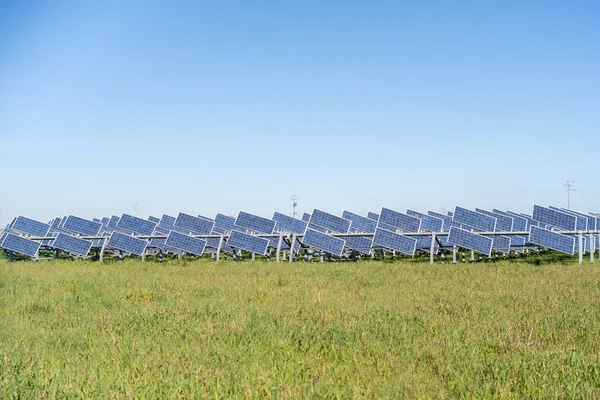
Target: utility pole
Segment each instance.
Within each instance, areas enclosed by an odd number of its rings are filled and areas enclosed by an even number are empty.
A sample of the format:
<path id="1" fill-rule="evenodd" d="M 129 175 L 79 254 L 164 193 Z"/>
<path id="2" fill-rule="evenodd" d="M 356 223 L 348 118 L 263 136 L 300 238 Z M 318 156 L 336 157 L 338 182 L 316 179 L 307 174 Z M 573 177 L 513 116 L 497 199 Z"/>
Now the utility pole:
<path id="1" fill-rule="evenodd" d="M 297 201 L 298 199 L 296 195 L 291 195 L 293 196 L 289 199 L 292 201 L 292 216 L 295 217 L 296 217 L 297 213 L 296 209 L 298 204 Z"/>
<path id="2" fill-rule="evenodd" d="M 565 187 L 566 187 L 567 193 L 567 209 L 570 209 L 570 192 L 575 190 L 573 187 L 574 181 L 567 180 L 566 184 L 562 185 Z"/>

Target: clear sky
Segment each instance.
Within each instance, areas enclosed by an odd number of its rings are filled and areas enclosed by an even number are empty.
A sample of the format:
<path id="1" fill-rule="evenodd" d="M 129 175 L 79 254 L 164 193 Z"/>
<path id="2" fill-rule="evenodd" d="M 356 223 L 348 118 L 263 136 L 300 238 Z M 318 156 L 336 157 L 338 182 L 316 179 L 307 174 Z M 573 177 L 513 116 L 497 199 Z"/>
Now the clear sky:
<path id="1" fill-rule="evenodd" d="M 183 211 L 211 216 L 218 212 L 236 214 L 240 209 L 270 217 L 274 210 L 291 213 L 290 195 L 298 195 L 300 213 L 316 207 L 336 214 L 346 209 L 361 213 L 382 209 L 450 210 L 456 205 L 530 212 L 533 203 L 566 206 L 565 180 L 576 180 L 572 208 L 600 211 L 600 1 L 389 1 L 82 1 L 0 1 L 0 223 L 5 224 L 16 214 L 45 220 L 72 213 L 88 218 L 127 212 L 144 216 Z"/>

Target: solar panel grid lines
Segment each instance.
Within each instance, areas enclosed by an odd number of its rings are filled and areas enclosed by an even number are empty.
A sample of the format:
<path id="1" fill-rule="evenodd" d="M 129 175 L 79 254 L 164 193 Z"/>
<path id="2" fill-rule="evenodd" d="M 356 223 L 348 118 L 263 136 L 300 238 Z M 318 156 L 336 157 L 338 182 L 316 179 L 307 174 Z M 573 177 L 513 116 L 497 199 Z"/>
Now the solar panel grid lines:
<path id="1" fill-rule="evenodd" d="M 156 226 L 156 223 L 137 217 L 127 214 L 123 214 L 119 220 L 117 224 L 117 228 L 119 228 L 134 232 L 135 233 L 148 236 L 152 234 Z"/>
<path id="2" fill-rule="evenodd" d="M 532 219 L 544 224 L 552 226 L 568 231 L 572 231 L 576 230 L 577 224 L 577 219 L 575 216 L 571 215 L 555 210 L 537 205 L 534 205 Z"/>
<path id="3" fill-rule="evenodd" d="M 493 236 L 492 239 L 493 240 L 492 245 L 492 249 L 506 254 L 510 253 L 511 247 L 511 237 L 505 236 Z"/>
<path id="4" fill-rule="evenodd" d="M 100 222 L 102 227 L 102 228 L 106 228 L 110 220 L 108 217 L 103 217 Z"/>
<path id="5" fill-rule="evenodd" d="M 443 224 L 442 229 L 444 231 L 448 231 L 451 226 L 458 225 L 453 222 L 452 217 L 436 212 L 432 211 L 428 211 L 428 215 L 439 218 L 443 220 Z"/>
<path id="6" fill-rule="evenodd" d="M 433 216 L 421 213 L 413 210 L 407 209 L 407 215 L 417 218 L 421 219 L 421 231 L 430 232 L 442 232 L 444 223 L 443 219 Z"/>
<path id="7" fill-rule="evenodd" d="M 575 237 L 561 234 L 544 229 L 535 226 L 531 226 L 528 241 L 533 244 L 555 250 L 567 254 L 573 255 L 575 251 Z"/>
<path id="8" fill-rule="evenodd" d="M 242 211 L 240 211 L 235 221 L 234 225 L 238 227 L 244 228 L 254 232 L 269 234 L 273 233 L 276 223 L 275 221 L 267 218 L 252 214 Z"/>
<path id="9" fill-rule="evenodd" d="M 275 211 L 272 218 L 276 223 L 276 227 L 284 231 L 288 232 L 303 235 L 308 225 L 306 221 L 299 220 L 296 218 Z"/>
<path id="10" fill-rule="evenodd" d="M 475 251 L 476 252 L 490 256 L 492 249 L 492 244 L 493 240 L 491 238 L 485 237 L 461 228 L 453 227 L 449 230 L 448 242 L 463 248 Z"/>
<path id="11" fill-rule="evenodd" d="M 573 210 L 569 210 L 562 208 L 563 211 L 567 211 L 573 215 L 577 216 L 578 218 L 578 230 L 595 230 L 596 228 L 596 217 L 577 211 Z M 585 228 L 583 228 L 583 222 L 579 222 L 580 219 L 585 221 Z"/>
<path id="12" fill-rule="evenodd" d="M 368 212 L 367 217 L 370 219 L 377 221 L 379 220 L 379 214 L 372 212 Z"/>
<path id="13" fill-rule="evenodd" d="M 206 240 L 182 234 L 178 232 L 171 231 L 168 236 L 165 242 L 165 245 L 171 247 L 179 249 L 184 251 L 187 253 L 193 254 L 198 256 L 202 255 L 207 244 Z"/>
<path id="14" fill-rule="evenodd" d="M 79 217 L 73 215 L 69 215 L 66 220 L 62 226 L 62 229 L 72 232 L 80 234 L 86 236 L 97 236 L 102 226 L 100 222 L 95 222 Z"/>
<path id="15" fill-rule="evenodd" d="M 233 230 L 231 232 L 227 241 L 227 245 L 231 247 L 252 252 L 257 254 L 266 255 L 269 243 L 270 242 L 266 239 Z"/>
<path id="16" fill-rule="evenodd" d="M 216 227 L 223 229 L 227 231 L 232 231 L 234 230 L 235 222 L 236 219 L 233 217 L 218 213 L 215 217 L 214 221 Z"/>
<path id="17" fill-rule="evenodd" d="M 174 226 L 180 228 L 184 229 L 198 235 L 207 235 L 211 233 L 215 223 L 211 220 L 204 219 L 180 212 L 174 223 Z"/>
<path id="18" fill-rule="evenodd" d="M 119 250 L 123 251 L 140 256 L 143 255 L 148 245 L 147 241 L 120 233 L 115 231 L 111 235 L 107 243 L 107 246 Z"/>
<path id="19" fill-rule="evenodd" d="M 346 247 L 352 250 L 358 251 L 364 254 L 369 254 L 371 250 L 372 244 L 372 237 L 360 236 L 350 236 L 344 238 Z"/>
<path id="20" fill-rule="evenodd" d="M 414 238 L 417 242 L 417 246 L 416 244 L 417 249 L 425 251 L 428 253 L 431 251 L 432 236 L 415 236 Z M 436 252 L 440 248 L 436 240 L 434 243 L 434 252 Z"/>
<path id="21" fill-rule="evenodd" d="M 581 231 L 587 230 L 588 222 L 587 217 L 582 216 L 570 210 L 569 210 L 562 208 L 551 206 L 547 207 L 552 210 L 558 211 L 566 214 L 574 216 L 576 219 L 576 230 L 583 230 Z"/>
<path id="22" fill-rule="evenodd" d="M 302 244 L 320 250 L 338 257 L 342 255 L 344 249 L 345 243 L 345 239 L 337 238 L 310 228 L 307 229 L 302 239 Z"/>
<path id="23" fill-rule="evenodd" d="M 400 230 L 404 232 L 419 232 L 421 225 L 421 219 L 413 217 L 384 207 L 381 211 L 379 221 L 377 222 L 387 225 L 395 227 Z"/>
<path id="24" fill-rule="evenodd" d="M 526 244 L 527 239 L 526 237 L 518 236 L 511 236 L 511 249 L 519 253 L 524 253 L 525 249 L 524 248 Z"/>
<path id="25" fill-rule="evenodd" d="M 417 240 L 413 238 L 407 237 L 381 228 L 377 228 L 373 237 L 373 246 L 379 246 L 408 255 L 413 256 L 416 250 Z"/>
<path id="26" fill-rule="evenodd" d="M 82 256 L 87 256 L 92 246 L 92 241 L 82 239 L 72 236 L 61 233 L 59 233 L 54 240 L 52 246 L 57 249 L 62 250 L 75 255 Z"/>
<path id="27" fill-rule="evenodd" d="M 329 231 L 337 233 L 348 233 L 350 228 L 351 222 L 350 220 L 322 211 L 318 209 L 314 209 L 311 215 L 310 224 L 317 225 L 324 228 Z"/>
<path id="28" fill-rule="evenodd" d="M 475 211 L 480 213 L 491 217 L 496 218 L 496 226 L 495 231 L 502 232 L 511 232 L 513 228 L 513 218 L 508 216 L 503 215 L 478 208 L 476 208 Z"/>
<path id="29" fill-rule="evenodd" d="M 356 231 L 360 232 L 369 233 L 373 233 L 377 227 L 377 221 L 368 218 L 346 210 L 344 210 L 341 217 L 351 221 L 351 225 L 350 228 Z"/>
<path id="30" fill-rule="evenodd" d="M 117 227 L 117 223 L 118 223 L 120 218 L 117 216 L 113 215 L 112 218 L 111 216 L 107 225 L 107 228 L 114 229 L 118 228 Z"/>
<path id="31" fill-rule="evenodd" d="M 18 216 L 11 224 L 11 229 L 33 236 L 41 237 L 45 237 L 50 229 L 50 224 L 45 223 L 41 222 L 22 216 Z"/>
<path id="32" fill-rule="evenodd" d="M 491 210 L 497 214 L 512 218 L 513 220 L 513 225 L 512 227 L 513 231 L 517 231 L 522 232 L 528 231 L 527 226 L 527 219 L 521 216 L 516 215 L 508 212 L 496 209 Z"/>
<path id="33" fill-rule="evenodd" d="M 9 250 L 31 257 L 35 257 L 37 254 L 41 245 L 41 243 L 34 241 L 30 239 L 10 233 L 6 233 L 6 235 L 2 241 L 1 247 L 4 249 Z"/>
<path id="34" fill-rule="evenodd" d="M 482 231 L 491 232 L 495 232 L 496 222 L 496 218 L 473 211 L 456 205 L 455 211 L 453 217 L 453 221 L 472 228 Z"/>
<path id="35" fill-rule="evenodd" d="M 160 222 L 160 219 L 156 217 L 152 216 L 150 216 L 149 215 L 148 220 L 157 224 Z"/>
<path id="36" fill-rule="evenodd" d="M 390 232 L 397 233 L 398 229 L 396 227 L 379 222 L 378 223 L 377 228 L 383 229 L 388 231 Z"/>
<path id="37" fill-rule="evenodd" d="M 50 225 L 51 229 L 58 229 L 59 226 L 61 222 L 61 218 L 57 218 L 59 217 L 53 219 Z"/>
<path id="38" fill-rule="evenodd" d="M 302 220 L 302 221 L 307 222 L 309 222 L 311 217 L 311 215 L 307 213 L 303 213 Z"/>
<path id="39" fill-rule="evenodd" d="M 308 228 L 318 231 L 322 233 L 326 233 L 327 231 L 328 230 L 320 226 L 310 223 L 308 223 Z"/>

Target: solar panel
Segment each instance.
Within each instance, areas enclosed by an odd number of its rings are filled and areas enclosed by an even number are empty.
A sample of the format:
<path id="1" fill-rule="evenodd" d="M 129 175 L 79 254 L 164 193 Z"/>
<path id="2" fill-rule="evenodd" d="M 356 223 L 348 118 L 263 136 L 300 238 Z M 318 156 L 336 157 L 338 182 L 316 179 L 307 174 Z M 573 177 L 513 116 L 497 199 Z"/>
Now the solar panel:
<path id="1" fill-rule="evenodd" d="M 381 223 L 395 227 L 399 229 L 404 232 L 419 232 L 421 225 L 421 220 L 396 211 L 385 208 L 383 208 L 380 214 L 379 223 Z"/>
<path id="2" fill-rule="evenodd" d="M 308 228 L 324 233 L 328 232 L 326 231 L 328 230 L 320 226 L 313 224 L 309 223 L 308 226 Z"/>
<path id="3" fill-rule="evenodd" d="M 482 231 L 491 232 L 495 231 L 496 222 L 496 218 L 492 217 L 470 210 L 457 206 L 454 213 L 453 217 L 453 221 L 472 228 L 477 229 Z"/>
<path id="4" fill-rule="evenodd" d="M 451 227 L 448 237 L 448 242 L 463 248 L 469 249 L 482 254 L 491 255 L 492 247 L 492 239 L 482 236 L 460 228 Z"/>
<path id="5" fill-rule="evenodd" d="M 144 240 L 140 239 L 117 232 L 113 232 L 110 237 L 107 243 L 109 247 L 130 253 L 140 256 L 143 254 L 148 244 L 148 242 Z"/>
<path id="6" fill-rule="evenodd" d="M 342 216 L 344 218 L 351 221 L 350 229 L 354 231 L 369 233 L 373 233 L 377 226 L 377 221 L 362 216 L 351 212 L 344 209 Z"/>
<path id="7" fill-rule="evenodd" d="M 103 229 L 106 228 L 110 220 L 109 218 L 105 217 L 104 216 L 101 220 L 101 226 Z"/>
<path id="8" fill-rule="evenodd" d="M 546 224 L 565 230 L 570 231 L 574 231 L 576 227 L 577 220 L 575 216 L 564 213 L 559 211 L 536 205 L 534 205 L 533 214 L 533 219 L 542 223 Z"/>
<path id="9" fill-rule="evenodd" d="M 212 231 L 214 225 L 213 221 L 204 219 L 187 214 L 180 212 L 174 224 L 175 227 L 179 227 L 199 235 L 209 235 Z"/>
<path id="10" fill-rule="evenodd" d="M 117 223 L 118 223 L 120 218 L 118 216 L 114 216 L 114 214 L 110 219 L 107 225 L 108 228 L 111 229 L 117 229 Z"/>
<path id="11" fill-rule="evenodd" d="M 304 213 L 302 217 L 302 221 L 307 222 L 309 222 L 310 221 L 311 215 L 307 213 Z"/>
<path id="12" fill-rule="evenodd" d="M 579 230 L 587 230 L 588 222 L 588 221 L 587 217 L 579 215 L 573 211 L 562 208 L 551 206 L 549 206 L 549 209 L 557 211 L 574 216 L 576 219 L 576 229 Z"/>
<path id="13" fill-rule="evenodd" d="M 408 209 L 407 211 L 407 215 L 417 218 L 421 219 L 421 225 L 420 230 L 427 232 L 442 232 L 443 225 L 444 223 L 443 219 Z"/>
<path id="14" fill-rule="evenodd" d="M 265 255 L 269 244 L 268 240 L 237 231 L 231 231 L 230 235 L 227 241 L 228 246 L 244 250 L 258 254 Z"/>
<path id="15" fill-rule="evenodd" d="M 117 227 L 124 229 L 143 235 L 152 235 L 156 226 L 156 223 L 133 216 L 127 214 L 123 214 L 117 223 Z"/>
<path id="16" fill-rule="evenodd" d="M 9 233 L 7 233 L 0 245 L 3 249 L 9 250 L 32 257 L 35 257 L 41 245 L 40 243 L 26 238 Z"/>
<path id="17" fill-rule="evenodd" d="M 379 228 L 384 229 L 388 231 L 396 233 L 398 228 L 397 228 L 393 226 L 389 225 L 379 222 L 377 226 Z"/>
<path id="18" fill-rule="evenodd" d="M 262 217 L 241 211 L 240 211 L 234 225 L 243 228 L 251 230 L 249 231 L 264 233 L 268 234 L 273 233 L 275 226 L 276 222 L 270 219 Z"/>
<path id="19" fill-rule="evenodd" d="M 329 231 L 339 233 L 348 233 L 351 223 L 349 220 L 317 209 L 314 209 L 310 219 L 310 223 L 324 228 Z"/>
<path id="20" fill-rule="evenodd" d="M 40 237 L 46 236 L 50 228 L 49 224 L 44 223 L 22 216 L 18 216 L 11 224 L 11 229 L 30 235 Z"/>
<path id="21" fill-rule="evenodd" d="M 58 229 L 59 226 L 61 222 L 61 218 L 57 218 L 59 217 L 55 218 L 54 218 L 51 224 L 51 229 Z"/>
<path id="22" fill-rule="evenodd" d="M 223 229 L 227 231 L 233 231 L 234 229 L 235 219 L 234 217 L 228 216 L 221 214 L 217 214 L 214 221 L 216 227 Z"/>
<path id="23" fill-rule="evenodd" d="M 173 228 L 176 220 L 176 218 L 166 214 L 163 214 L 159 223 L 158 226 L 164 229 L 168 229 L 169 230 Z"/>
<path id="24" fill-rule="evenodd" d="M 475 211 L 480 213 L 491 217 L 496 218 L 496 222 L 495 231 L 502 232 L 508 232 L 512 231 L 513 227 L 513 218 L 508 216 L 503 215 L 492 212 L 478 208 L 476 208 Z"/>
<path id="25" fill-rule="evenodd" d="M 336 256 L 340 256 L 342 255 L 345 243 L 345 240 L 331 236 L 313 229 L 308 228 L 302 240 L 303 244 Z M 314 211 L 313 216 L 314 218 Z"/>
<path id="26" fill-rule="evenodd" d="M 492 248 L 497 251 L 508 254 L 510 252 L 511 246 L 511 238 L 507 236 L 493 236 L 492 239 L 493 240 L 492 244 Z"/>
<path id="27" fill-rule="evenodd" d="M 160 219 L 156 217 L 152 216 L 150 216 L 149 215 L 148 220 L 157 224 L 160 222 Z"/>
<path id="28" fill-rule="evenodd" d="M 451 226 L 455 226 L 459 227 L 459 224 L 454 223 L 452 219 L 450 216 L 435 212 L 431 211 L 428 211 L 428 215 L 438 218 L 442 219 L 443 221 L 443 231 L 449 231 L 449 230 Z"/>
<path id="29" fill-rule="evenodd" d="M 62 229 L 81 234 L 87 236 L 97 236 L 101 228 L 101 223 L 90 221 L 73 215 L 69 215 L 63 225 Z"/>
<path id="30" fill-rule="evenodd" d="M 370 219 L 377 221 L 379 220 L 379 214 L 372 212 L 368 212 L 367 218 L 368 217 Z"/>
<path id="31" fill-rule="evenodd" d="M 375 232 L 373 239 L 373 246 L 380 246 L 388 249 L 397 251 L 408 255 L 413 256 L 416 250 L 417 240 L 402 235 L 378 228 Z"/>
<path id="32" fill-rule="evenodd" d="M 355 236 L 345 237 L 345 246 L 350 249 L 358 251 L 365 254 L 369 254 L 371 250 L 372 244 L 372 237 Z"/>
<path id="33" fill-rule="evenodd" d="M 432 251 L 431 250 L 431 244 L 432 238 L 429 236 L 418 236 L 413 238 L 417 241 L 416 248 L 428 252 Z M 436 240 L 434 243 L 434 250 L 436 253 L 439 246 Z"/>
<path id="34" fill-rule="evenodd" d="M 534 244 L 568 254 L 573 255 L 575 251 L 575 238 L 570 236 L 564 235 L 539 228 L 540 227 L 530 226 L 530 232 L 528 241 Z M 565 221 L 561 221 L 560 223 L 567 222 Z"/>
<path id="35" fill-rule="evenodd" d="M 515 251 L 515 252 L 522 253 L 524 252 L 524 248 L 526 244 L 527 239 L 526 237 L 518 236 L 511 236 L 511 249 Z"/>
<path id="36" fill-rule="evenodd" d="M 87 256 L 92 246 L 92 242 L 87 240 L 82 239 L 61 233 L 59 233 L 52 243 L 52 247 L 61 250 L 68 252 L 75 255 L 83 256 Z"/>
<path id="37" fill-rule="evenodd" d="M 513 225 L 512 227 L 514 231 L 517 231 L 522 232 L 527 231 L 527 221 L 528 220 L 523 217 L 500 210 L 496 209 L 493 209 L 493 212 L 497 214 L 512 218 L 513 220 Z"/>
<path id="38" fill-rule="evenodd" d="M 295 218 L 275 211 L 272 219 L 278 224 L 276 226 L 280 229 L 291 233 L 300 234 L 304 234 L 308 224 L 305 221 L 299 220 Z"/>
<path id="39" fill-rule="evenodd" d="M 179 233 L 177 232 L 171 231 L 166 240 L 165 245 L 182 250 L 188 253 L 200 256 L 202 255 L 206 246 L 206 240 L 201 239 Z"/>

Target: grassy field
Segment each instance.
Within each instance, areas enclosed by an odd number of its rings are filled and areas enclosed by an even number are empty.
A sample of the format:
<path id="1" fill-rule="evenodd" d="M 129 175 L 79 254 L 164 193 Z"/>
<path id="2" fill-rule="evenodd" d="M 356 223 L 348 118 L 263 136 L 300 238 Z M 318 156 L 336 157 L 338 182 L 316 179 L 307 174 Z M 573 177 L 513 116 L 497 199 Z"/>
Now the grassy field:
<path id="1" fill-rule="evenodd" d="M 600 398 L 600 268 L 589 265 L 534 265 L 523 263 L 487 263 L 448 265 L 404 262 L 382 262 L 291 264 L 204 261 L 191 262 L 143 263 L 137 261 L 103 264 L 71 261 L 0 263 L 0 398 L 225 398 L 396 398 L 401 397 Z"/>

